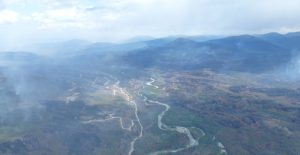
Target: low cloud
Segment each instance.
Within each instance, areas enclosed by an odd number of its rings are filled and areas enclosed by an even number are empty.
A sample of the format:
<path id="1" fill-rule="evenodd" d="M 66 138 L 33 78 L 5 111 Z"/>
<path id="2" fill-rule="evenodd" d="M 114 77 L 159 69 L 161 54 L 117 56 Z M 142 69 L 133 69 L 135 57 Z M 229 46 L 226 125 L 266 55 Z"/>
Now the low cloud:
<path id="1" fill-rule="evenodd" d="M 19 18 L 19 13 L 15 11 L 9 10 L 1 10 L 0 13 L 0 24 L 9 24 L 18 22 Z"/>

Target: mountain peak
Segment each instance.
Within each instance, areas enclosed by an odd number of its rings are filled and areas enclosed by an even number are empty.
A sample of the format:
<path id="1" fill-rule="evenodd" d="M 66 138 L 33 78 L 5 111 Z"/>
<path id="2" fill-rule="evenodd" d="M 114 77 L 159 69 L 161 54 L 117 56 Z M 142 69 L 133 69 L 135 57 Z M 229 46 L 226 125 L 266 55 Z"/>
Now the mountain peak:
<path id="1" fill-rule="evenodd" d="M 198 44 L 198 42 L 185 38 L 179 37 L 181 38 L 178 38 L 173 41 L 168 44 L 170 45 L 193 45 Z"/>

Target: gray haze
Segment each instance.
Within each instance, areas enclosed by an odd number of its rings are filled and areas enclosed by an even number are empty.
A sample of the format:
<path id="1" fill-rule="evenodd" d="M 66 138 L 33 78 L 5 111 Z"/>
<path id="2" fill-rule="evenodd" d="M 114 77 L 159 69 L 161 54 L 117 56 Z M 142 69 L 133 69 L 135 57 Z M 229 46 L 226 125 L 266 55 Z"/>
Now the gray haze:
<path id="1" fill-rule="evenodd" d="M 173 35 L 228 35 L 244 33 L 261 33 L 273 31 L 282 32 L 298 31 L 300 28 L 300 12 L 299 8 L 300 4 L 299 0 L 235 0 L 132 0 L 113 0 L 107 1 L 101 0 L 97 1 L 89 0 L 67 0 L 63 1 L 53 0 L 0 0 L 0 34 L 1 50 L 18 50 L 29 49 L 30 45 L 34 43 L 60 41 L 77 38 L 86 40 L 107 42 L 124 40 L 138 36 L 146 36 L 159 37 Z"/>

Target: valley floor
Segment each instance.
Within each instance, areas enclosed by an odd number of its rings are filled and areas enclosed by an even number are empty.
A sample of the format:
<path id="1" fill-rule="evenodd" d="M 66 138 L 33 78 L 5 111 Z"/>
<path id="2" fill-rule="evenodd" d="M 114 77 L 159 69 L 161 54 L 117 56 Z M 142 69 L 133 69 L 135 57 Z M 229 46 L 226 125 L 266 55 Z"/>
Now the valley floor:
<path id="1" fill-rule="evenodd" d="M 13 109 L 6 115 L 15 116 L 8 119 L 1 115 L 0 138 L 0 154 L 126 154 L 130 155 L 139 154 L 181 154 L 194 155 L 257 154 L 284 154 L 297 155 L 300 151 L 300 118 L 300 87 L 296 84 L 265 80 L 267 75 L 258 76 L 234 73 L 228 74 L 215 73 L 207 70 L 196 72 L 164 72 L 157 70 L 149 70 L 146 75 L 133 78 L 128 78 L 100 72 L 96 74 L 82 74 L 72 77 L 62 77 L 62 81 L 67 84 L 56 90 L 63 90 L 53 95 L 43 101 L 38 109 Z M 13 100 L 17 95 L 9 92 L 10 86 L 6 84 L 6 80 L 2 77 L 0 95 L 6 97 L 5 101 L 18 102 Z"/>

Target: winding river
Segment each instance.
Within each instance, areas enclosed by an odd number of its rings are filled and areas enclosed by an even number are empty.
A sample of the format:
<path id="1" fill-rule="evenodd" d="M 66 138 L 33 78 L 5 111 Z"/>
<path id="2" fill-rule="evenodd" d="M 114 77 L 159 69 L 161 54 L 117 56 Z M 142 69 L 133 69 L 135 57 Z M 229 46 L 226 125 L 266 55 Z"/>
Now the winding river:
<path id="1" fill-rule="evenodd" d="M 162 120 L 166 113 L 170 110 L 170 106 L 168 104 L 157 101 L 150 100 L 146 97 L 144 95 L 144 101 L 151 103 L 153 103 L 164 107 L 164 109 L 158 116 L 158 128 L 165 131 L 178 132 L 178 133 L 186 135 L 189 141 L 188 144 L 187 144 L 183 147 L 175 149 L 170 149 L 162 150 L 150 153 L 150 155 L 154 155 L 170 153 L 176 153 L 190 148 L 195 146 L 199 145 L 198 140 L 195 139 L 188 128 L 180 126 L 171 127 L 165 124 Z M 156 89 L 159 89 L 159 87 L 153 84 L 155 81 L 155 79 L 151 78 L 151 81 L 146 83 L 146 85 L 153 87 Z M 200 129 L 202 132 L 202 136 L 204 136 L 206 134 Z"/>
<path id="2" fill-rule="evenodd" d="M 144 101 L 147 102 L 154 104 L 156 104 L 165 108 L 158 116 L 158 128 L 162 130 L 173 132 L 177 132 L 181 134 L 185 134 L 189 141 L 185 146 L 180 148 L 174 149 L 169 149 L 157 151 L 150 153 L 150 155 L 154 155 L 171 153 L 175 153 L 194 147 L 199 145 L 198 139 L 197 139 L 192 135 L 190 130 L 188 128 L 180 126 L 171 127 L 164 123 L 162 120 L 166 113 L 170 110 L 170 106 L 168 104 L 157 101 L 150 100 L 145 96 L 141 94 L 139 95 L 144 97 Z M 227 154 L 227 152 L 224 146 L 221 142 L 217 141 L 215 137 L 214 137 L 213 141 L 215 141 L 220 150 L 219 154 Z M 150 86 L 156 89 L 159 89 L 159 87 L 153 84 L 155 81 L 155 79 L 151 78 L 149 82 L 146 83 L 146 85 Z M 191 128 L 195 128 L 201 131 L 202 134 L 201 137 L 205 136 L 206 134 L 203 130 L 195 127 L 191 127 Z M 149 105 L 151 104 L 147 104 L 145 105 Z"/>
<path id="3" fill-rule="evenodd" d="M 82 121 L 82 123 L 86 124 L 93 123 L 97 123 L 109 121 L 117 119 L 118 121 L 119 119 L 120 126 L 123 130 L 132 131 L 133 128 L 136 124 L 138 127 L 138 135 L 128 144 L 130 144 L 129 148 L 128 155 L 130 155 L 134 152 L 135 148 L 134 148 L 136 141 L 142 137 L 143 135 L 143 127 L 140 120 L 138 113 L 138 108 L 137 104 L 133 99 L 129 93 L 127 92 L 125 88 L 121 88 L 120 85 L 120 81 L 116 78 L 108 74 L 102 73 L 103 75 L 107 76 L 112 80 L 110 81 L 114 81 L 114 84 L 112 85 L 115 89 L 113 91 L 113 95 L 115 96 L 117 90 L 126 97 L 126 100 L 130 103 L 129 106 L 132 106 L 134 109 L 134 113 L 135 117 L 132 121 L 131 119 L 131 123 L 129 127 L 125 127 L 123 123 L 123 118 L 121 117 L 114 116 L 114 114 L 108 114 L 108 117 L 103 119 L 93 119 L 85 121 Z M 107 80 L 104 84 L 105 86 L 108 85 L 110 80 Z M 92 83 L 92 85 L 95 85 L 97 81 L 97 79 L 95 79 Z"/>
<path id="4" fill-rule="evenodd" d="M 139 129 L 139 133 L 138 134 L 130 143 L 130 145 L 128 155 L 132 155 L 133 151 L 134 153 L 135 147 L 134 149 L 136 141 L 142 137 L 143 135 L 143 126 L 140 120 L 138 113 L 138 108 L 137 104 L 134 99 L 130 100 L 130 96 L 127 92 L 125 88 L 121 88 L 122 93 L 125 93 L 128 97 L 128 101 L 129 101 L 131 105 L 133 105 L 134 108 L 135 120 L 131 121 L 133 122 L 133 121 L 137 122 L 137 124 L 133 123 L 132 122 L 132 126 L 130 128 L 130 132 L 131 130 L 131 129 L 134 125 L 138 125 Z M 114 83 L 115 87 L 119 87 L 120 83 L 120 81 L 118 79 L 114 78 L 112 78 L 116 80 L 115 85 Z"/>
<path id="5" fill-rule="evenodd" d="M 204 131 L 198 128 L 194 127 L 190 127 L 190 128 L 194 128 L 200 131 L 201 131 L 202 135 L 196 139 L 192 134 L 189 128 L 181 126 L 177 126 L 173 127 L 169 126 L 162 121 L 165 114 L 171 109 L 170 105 L 161 102 L 148 99 L 147 97 L 139 92 L 137 93 L 142 97 L 144 102 L 146 106 L 151 105 L 156 105 L 164 107 L 164 110 L 158 114 L 157 119 L 157 124 L 159 129 L 166 131 L 172 132 L 176 132 L 182 134 L 184 134 L 188 139 L 188 143 L 184 146 L 179 148 L 173 149 L 168 149 L 156 151 L 149 154 L 150 155 L 155 155 L 180 152 L 199 145 L 198 141 L 200 137 L 202 137 L 206 135 Z M 114 114 L 109 114 L 108 118 L 102 119 L 96 119 L 82 122 L 84 123 L 88 123 L 103 122 L 112 120 L 117 119 L 119 120 L 121 128 L 128 131 L 132 131 L 133 126 L 137 126 L 138 128 L 138 135 L 130 141 L 129 152 L 128 150 L 128 155 L 132 155 L 135 150 L 135 144 L 139 138 L 143 137 L 143 135 L 144 129 L 139 117 L 138 112 L 138 106 L 134 99 L 127 92 L 125 88 L 121 88 L 119 87 L 120 83 L 121 82 L 117 79 L 111 76 L 109 76 L 114 82 L 113 86 L 121 89 L 122 91 L 121 92 L 126 94 L 128 97 L 130 104 L 134 109 L 134 113 L 135 117 L 132 121 L 131 119 L 131 124 L 129 127 L 125 127 L 122 120 L 124 118 L 114 116 Z M 216 139 L 216 137 L 212 140 L 217 142 L 217 144 L 220 149 L 220 154 L 227 154 L 227 153 L 224 146 L 221 142 L 216 141 Z M 159 86 L 154 85 L 155 79 L 151 78 L 149 82 L 145 82 L 147 86 L 152 87 L 159 90 Z"/>

